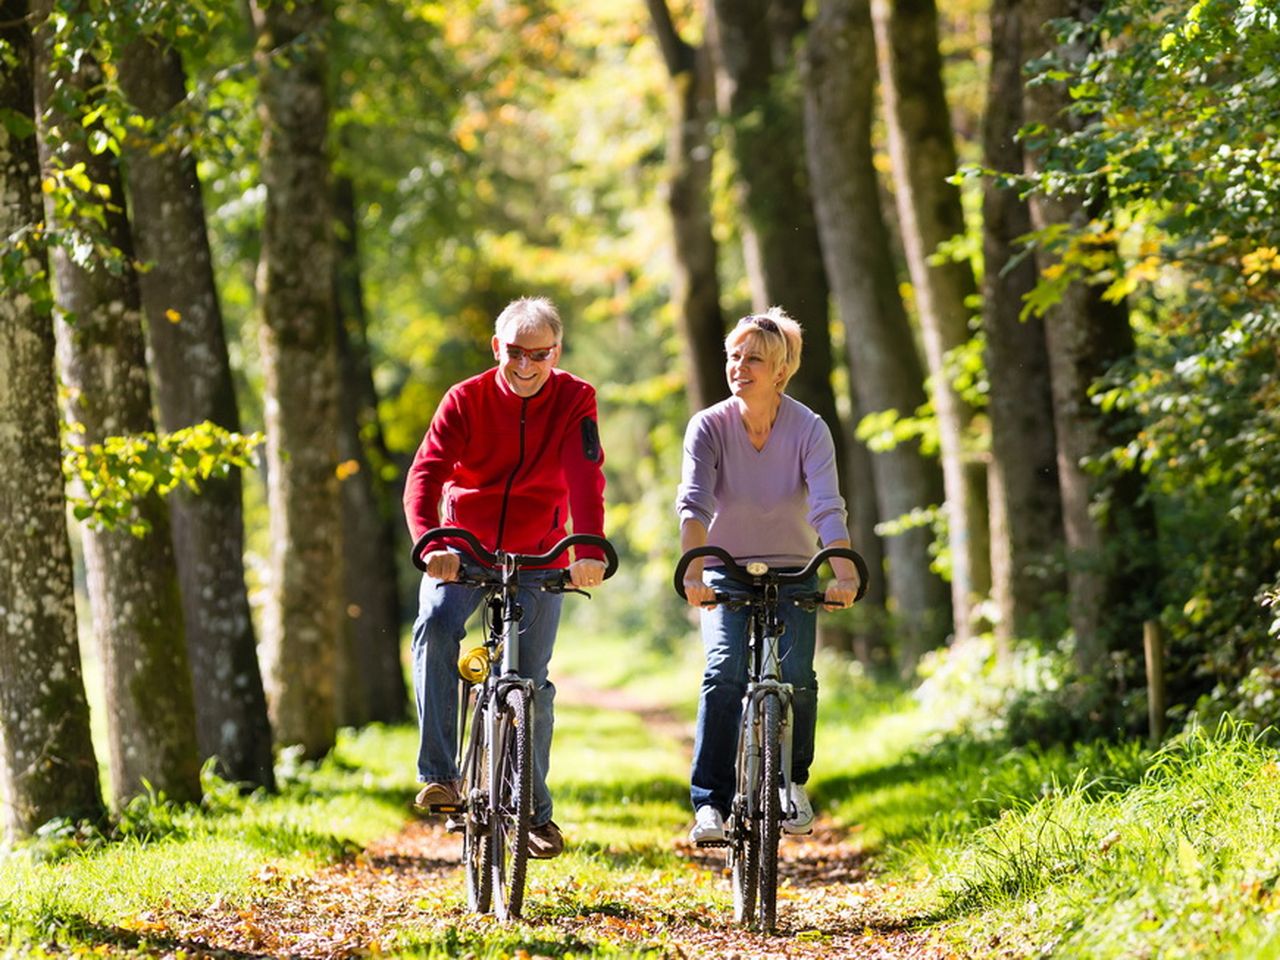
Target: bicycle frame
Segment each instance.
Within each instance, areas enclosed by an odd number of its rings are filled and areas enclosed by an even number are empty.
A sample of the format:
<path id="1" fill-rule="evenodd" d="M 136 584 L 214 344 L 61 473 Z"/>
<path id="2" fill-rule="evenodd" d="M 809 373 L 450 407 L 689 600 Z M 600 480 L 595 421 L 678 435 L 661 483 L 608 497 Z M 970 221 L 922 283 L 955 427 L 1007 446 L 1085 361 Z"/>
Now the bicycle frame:
<path id="1" fill-rule="evenodd" d="M 739 736 L 739 794 L 745 797 L 745 812 L 749 818 L 759 817 L 756 786 L 760 778 L 761 742 L 760 718 L 762 701 L 773 696 L 779 701 L 782 725 L 781 766 L 785 794 L 789 796 L 793 725 L 790 721 L 794 686 L 782 680 L 780 646 L 784 629 L 778 613 L 779 584 L 768 582 L 763 585 L 764 594 L 758 603 L 752 603 L 748 634 L 748 679 Z"/>
<path id="2" fill-rule="evenodd" d="M 470 909 L 488 913 L 491 903 L 501 919 L 518 917 L 522 909 L 531 799 L 534 682 L 519 673 L 521 608 L 519 571 L 526 567 L 545 567 L 574 545 L 591 545 L 603 550 L 606 560 L 605 580 L 617 570 L 617 556 L 605 539 L 580 533 L 564 538 L 546 554 L 533 556 L 486 550 L 472 534 L 459 528 L 436 528 L 425 533 L 413 546 L 412 560 L 425 573 L 422 551 L 429 542 L 460 544 L 483 565 L 475 571 L 463 570 L 456 583 L 485 591 L 484 603 L 488 627 L 483 641 L 487 666 L 475 690 L 475 712 L 468 725 L 467 710 L 475 680 L 460 668 L 456 761 L 466 791 L 458 804 L 434 806 L 431 812 L 462 816 L 464 839 L 463 855 Z M 559 578 L 541 582 L 538 587 L 546 591 L 586 593 L 573 587 L 566 572 Z M 500 650 L 501 666 L 495 670 Z"/>
<path id="3" fill-rule="evenodd" d="M 794 806 L 781 810 L 780 797 L 787 797 L 790 805 L 793 726 L 792 719 L 793 686 L 782 679 L 780 643 L 785 630 L 778 610 L 783 601 L 816 608 L 824 602 L 821 593 L 781 599 L 782 585 L 809 581 L 823 561 L 836 556 L 850 560 L 858 569 L 861 585 L 855 601 L 864 595 L 868 577 L 864 560 L 849 548 L 824 548 L 798 572 L 771 571 L 765 563 L 751 562 L 744 567 L 720 547 L 708 545 L 688 550 L 678 562 L 673 580 L 676 591 L 685 598 L 684 577 L 691 562 L 700 557 L 719 558 L 726 576 L 751 589 L 748 597 L 716 593 L 714 603 L 749 609 L 748 630 L 748 678 L 739 730 L 735 772 L 736 791 L 732 804 L 730 828 L 725 841 L 703 845 L 726 846 L 734 884 L 735 919 L 751 925 L 759 908 L 758 926 L 767 933 L 773 930 L 776 914 L 777 846 L 782 820 L 795 816 Z"/>

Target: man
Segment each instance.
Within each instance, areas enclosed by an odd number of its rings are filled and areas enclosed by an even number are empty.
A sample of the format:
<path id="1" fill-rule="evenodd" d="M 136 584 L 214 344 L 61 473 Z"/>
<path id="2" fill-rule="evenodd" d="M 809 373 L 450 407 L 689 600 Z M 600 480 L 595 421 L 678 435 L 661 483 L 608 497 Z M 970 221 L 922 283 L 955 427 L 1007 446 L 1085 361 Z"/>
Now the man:
<path id="1" fill-rule="evenodd" d="M 490 549 L 526 554 L 542 554 L 566 534 L 566 521 L 571 518 L 575 532 L 603 535 L 603 453 L 599 439 L 595 390 L 583 380 L 558 369 L 563 327 L 555 306 L 546 298 L 521 298 L 510 303 L 497 318 L 491 343 L 496 367 L 453 386 L 443 398 L 407 476 L 404 497 L 406 519 L 415 540 L 430 528 L 443 525 L 466 528 Z M 448 584 L 458 577 L 461 556 L 445 548 L 427 552 L 412 647 L 420 736 L 417 775 L 425 784 L 414 802 L 419 809 L 457 802 L 460 785 L 455 757 L 457 660 L 466 620 L 483 598 L 477 589 Z M 534 589 L 521 599 L 526 609 L 520 634 L 521 673 L 534 681 L 533 796 L 529 856 L 545 859 L 560 854 L 564 839 L 552 818 L 552 802 L 546 783 L 553 723 L 554 686 L 547 677 L 563 597 Z M 599 586 L 606 566 L 599 551 L 580 547 L 568 571 L 575 587 Z M 559 571 L 533 572 L 531 577 L 558 575 Z"/>

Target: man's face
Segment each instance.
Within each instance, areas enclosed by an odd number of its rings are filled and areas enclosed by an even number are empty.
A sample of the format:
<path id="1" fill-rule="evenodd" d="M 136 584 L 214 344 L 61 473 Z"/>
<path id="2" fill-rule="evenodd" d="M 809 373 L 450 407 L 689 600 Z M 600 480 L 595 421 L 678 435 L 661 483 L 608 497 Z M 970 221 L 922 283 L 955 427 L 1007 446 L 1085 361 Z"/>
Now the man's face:
<path id="1" fill-rule="evenodd" d="M 492 337 L 492 347 L 501 375 L 516 394 L 521 397 L 530 397 L 536 394 L 546 382 L 559 357 L 559 345 L 548 328 L 538 328 L 533 331 L 517 334 L 512 340 L 507 341 L 496 336 Z"/>

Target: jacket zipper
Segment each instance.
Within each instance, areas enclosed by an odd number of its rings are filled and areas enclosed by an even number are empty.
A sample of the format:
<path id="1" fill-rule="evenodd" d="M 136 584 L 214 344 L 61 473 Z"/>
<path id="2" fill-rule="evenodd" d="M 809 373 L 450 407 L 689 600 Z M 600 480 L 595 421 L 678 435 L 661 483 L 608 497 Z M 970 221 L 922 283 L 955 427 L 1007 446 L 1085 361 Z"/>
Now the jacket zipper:
<path id="1" fill-rule="evenodd" d="M 504 490 L 496 537 L 495 551 L 501 549 L 510 492 L 517 475 L 523 464 L 525 453 L 525 434 L 527 409 L 529 398 L 521 399 L 521 408 L 519 442 L 519 452 L 517 462 L 509 477 Z"/>

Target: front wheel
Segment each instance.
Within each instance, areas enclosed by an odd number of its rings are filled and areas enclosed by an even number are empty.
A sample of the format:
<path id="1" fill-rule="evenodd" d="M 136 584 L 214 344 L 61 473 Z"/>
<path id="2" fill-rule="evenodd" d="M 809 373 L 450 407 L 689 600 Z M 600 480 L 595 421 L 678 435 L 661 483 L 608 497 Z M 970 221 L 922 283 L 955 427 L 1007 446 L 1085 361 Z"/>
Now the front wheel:
<path id="1" fill-rule="evenodd" d="M 497 773 L 490 805 L 490 840 L 492 851 L 492 882 L 495 912 L 502 920 L 520 916 L 523 904 L 531 812 L 532 760 L 531 708 L 526 690 L 513 686 L 507 692 L 499 709 L 495 749 L 497 753 Z"/>
<path id="2" fill-rule="evenodd" d="M 781 820 L 780 806 L 781 762 L 781 705 L 778 696 L 765 696 L 761 705 L 761 775 L 758 785 L 759 884 L 758 901 L 760 931 L 767 933 L 773 932 L 776 920 L 777 858 Z"/>

